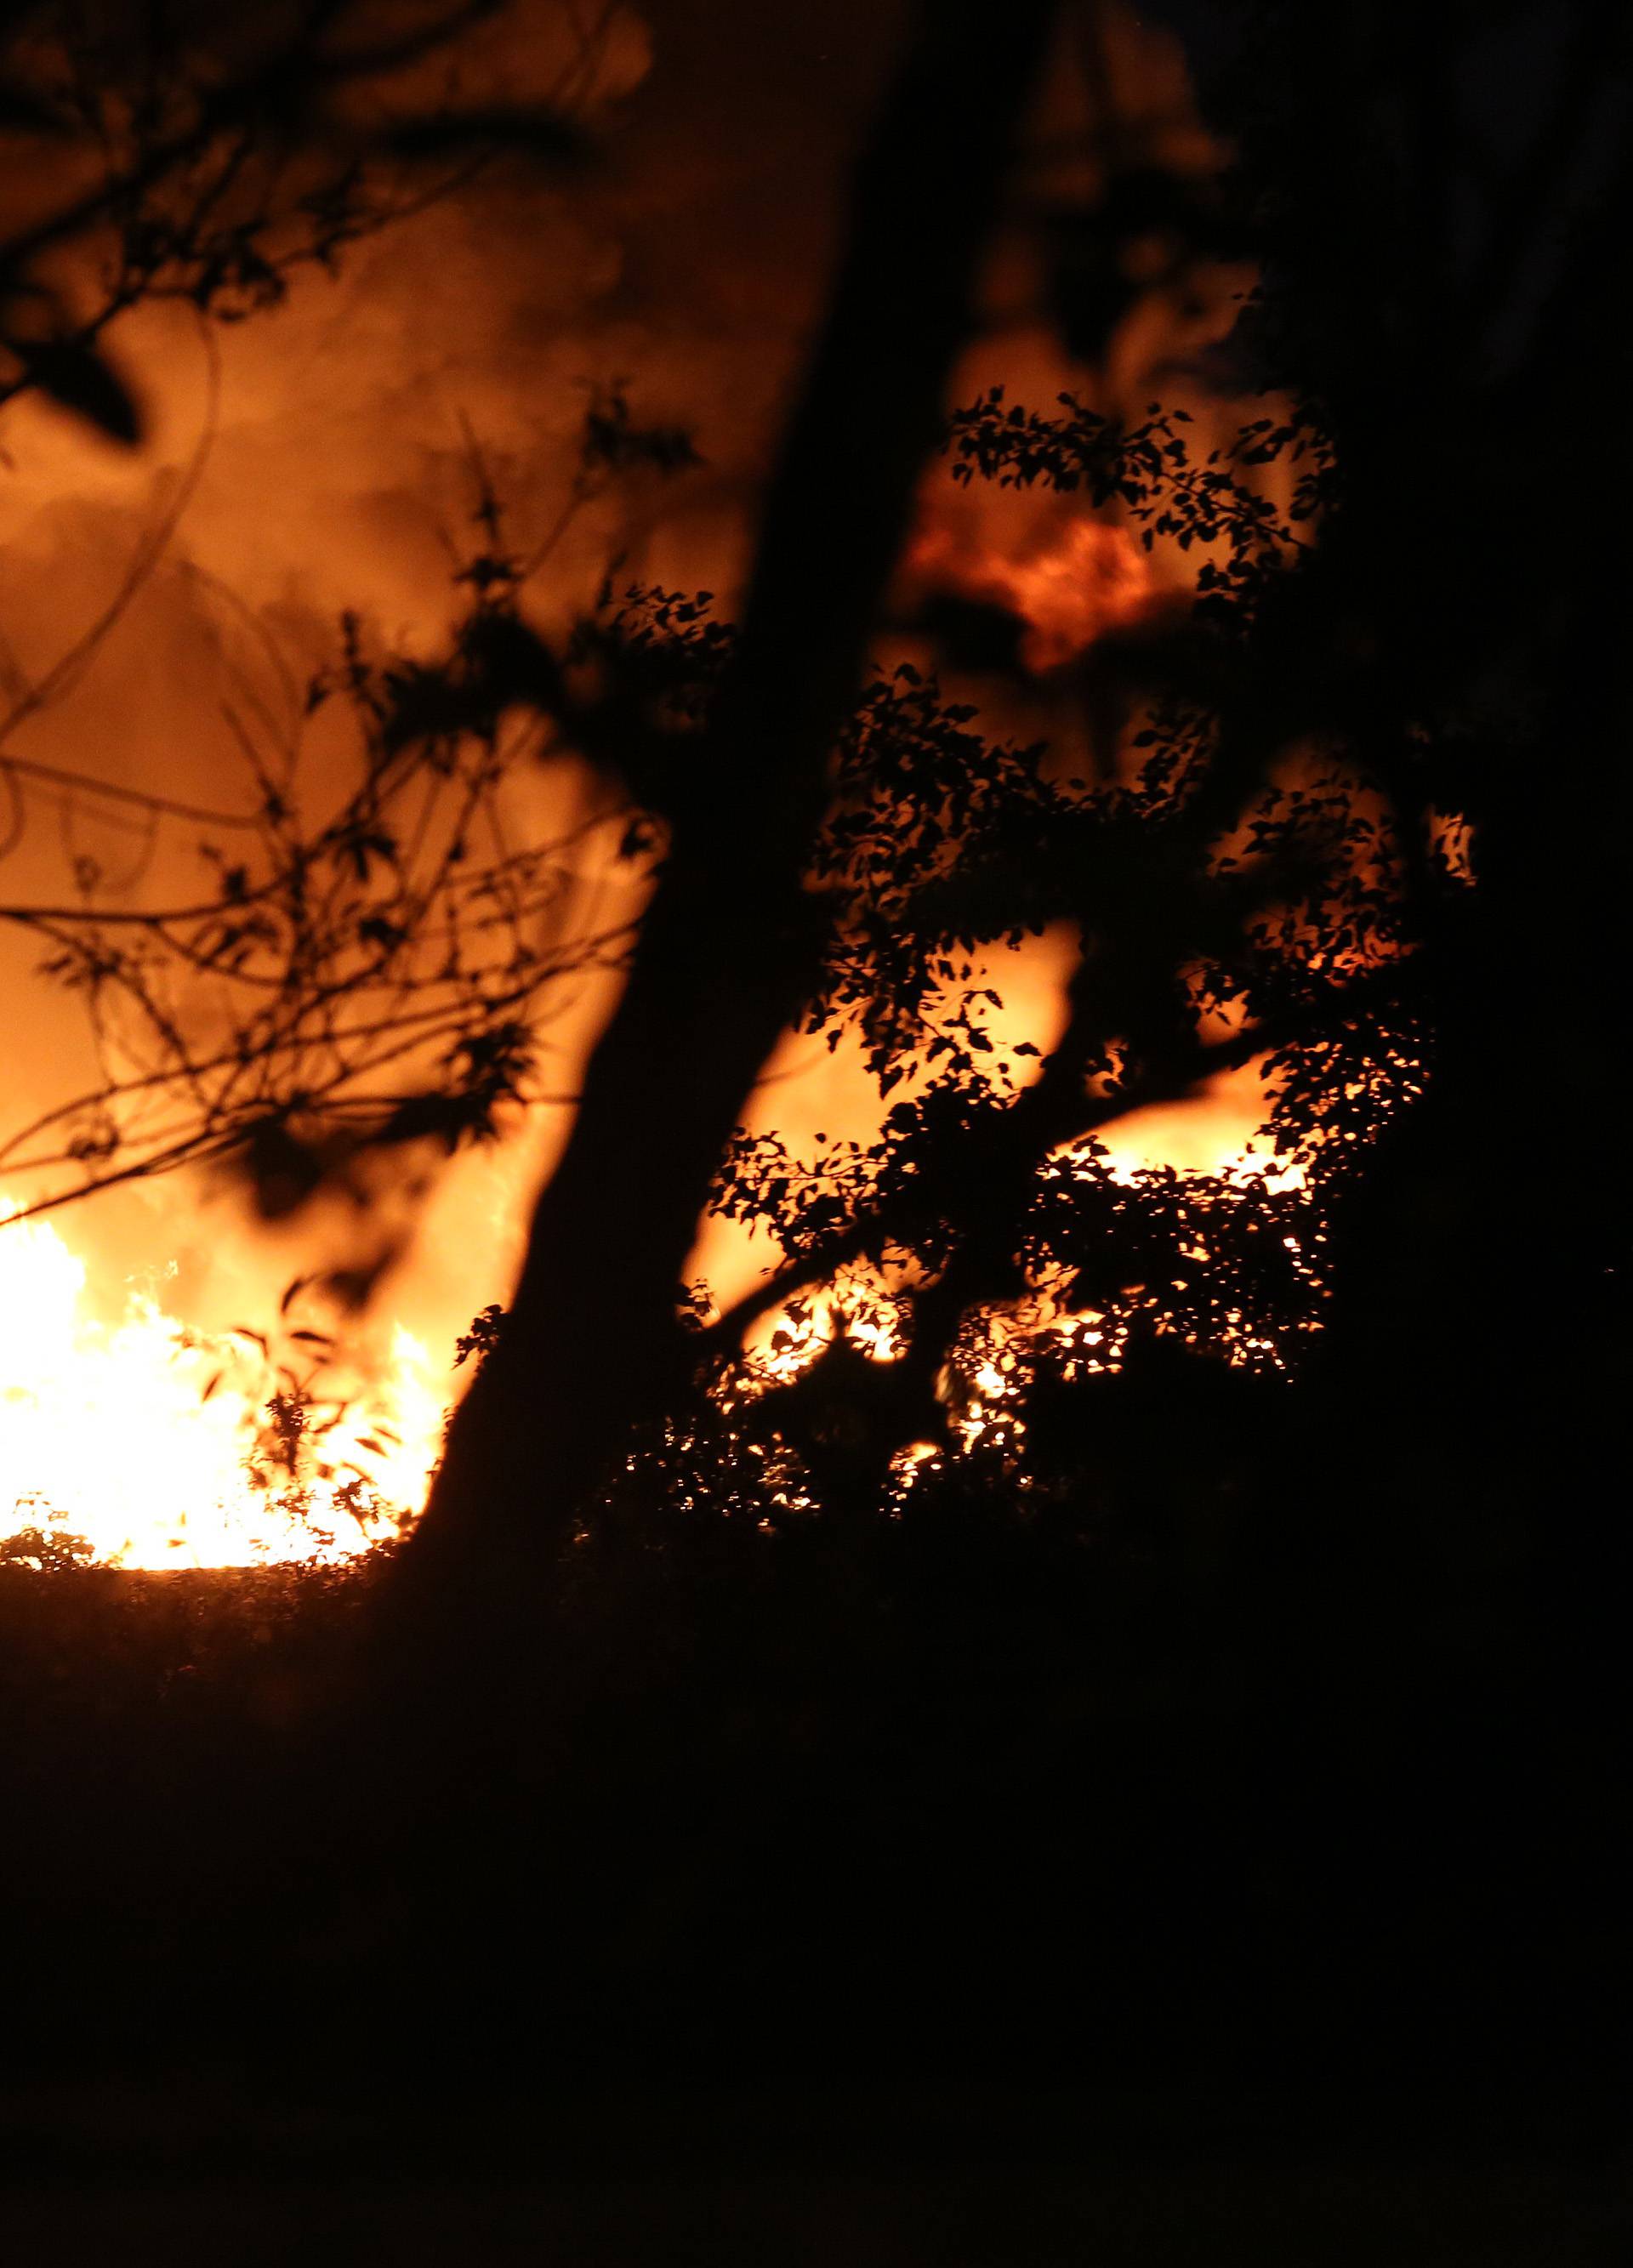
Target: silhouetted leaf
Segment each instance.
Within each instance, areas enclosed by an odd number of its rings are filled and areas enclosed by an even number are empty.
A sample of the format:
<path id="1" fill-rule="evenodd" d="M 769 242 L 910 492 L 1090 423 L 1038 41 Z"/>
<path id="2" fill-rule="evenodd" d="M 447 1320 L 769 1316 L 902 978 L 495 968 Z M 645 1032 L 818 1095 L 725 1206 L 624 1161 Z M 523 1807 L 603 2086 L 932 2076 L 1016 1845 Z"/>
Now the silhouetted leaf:
<path id="1" fill-rule="evenodd" d="M 505 151 L 517 151 L 556 169 L 581 168 L 590 154 L 590 146 L 579 129 L 558 114 L 537 109 L 498 107 L 403 121 L 387 129 L 380 139 L 393 155 L 413 159 Z"/>
<path id="2" fill-rule="evenodd" d="M 286 1315 L 299 1293 L 314 1280 L 310 1274 L 302 1274 L 296 1277 L 287 1285 L 279 1300 L 277 1312 L 281 1317 Z"/>
<path id="3" fill-rule="evenodd" d="M 79 341 L 12 342 L 9 344 L 33 383 L 54 401 L 126 446 L 135 446 L 142 438 L 143 423 L 134 396 L 107 360 L 94 347 Z"/>
<path id="4" fill-rule="evenodd" d="M 31 133 L 61 137 L 70 130 L 64 120 L 31 91 L 13 82 L 0 85 L 0 131 Z"/>

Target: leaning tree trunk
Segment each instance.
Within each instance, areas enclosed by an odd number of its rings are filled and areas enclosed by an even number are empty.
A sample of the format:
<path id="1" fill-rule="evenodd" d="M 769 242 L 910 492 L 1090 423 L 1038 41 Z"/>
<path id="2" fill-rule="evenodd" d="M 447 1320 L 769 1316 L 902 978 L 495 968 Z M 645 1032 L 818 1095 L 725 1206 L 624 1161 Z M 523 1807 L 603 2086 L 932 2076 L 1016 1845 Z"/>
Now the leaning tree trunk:
<path id="1" fill-rule="evenodd" d="M 617 1011 L 589 1064 L 566 1152 L 540 1199 L 503 1341 L 462 1406 L 408 1565 L 439 1580 L 455 1566 L 498 1568 L 558 1543 L 641 1418 L 659 1413 L 685 1379 L 688 1342 L 676 1316 L 676 1292 L 724 1145 L 816 963 L 821 917 L 802 880 L 825 799 L 830 755 L 864 669 L 867 644 L 940 420 L 952 360 L 969 331 L 978 260 L 1055 11 L 1053 0 L 1014 0 L 999 29 L 982 0 L 924 0 L 906 55 L 862 158 L 837 284 L 769 493 L 737 652 Z"/>

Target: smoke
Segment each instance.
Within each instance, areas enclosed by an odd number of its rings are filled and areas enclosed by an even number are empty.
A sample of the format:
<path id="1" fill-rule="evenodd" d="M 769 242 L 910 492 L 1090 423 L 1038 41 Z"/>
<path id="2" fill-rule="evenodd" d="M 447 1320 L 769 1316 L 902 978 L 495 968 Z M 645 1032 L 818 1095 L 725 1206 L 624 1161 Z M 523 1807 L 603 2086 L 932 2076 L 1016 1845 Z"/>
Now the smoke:
<path id="1" fill-rule="evenodd" d="M 592 154 L 565 176 L 517 152 L 344 256 L 337 279 L 308 268 L 275 311 L 208 332 L 185 304 L 135 307 L 108 338 L 148 419 L 144 446 L 123 452 L 47 401 L 25 397 L 6 410 L 0 497 L 8 589 L 0 621 L 9 674 L 36 681 L 112 602 L 187 483 L 186 511 L 73 684 L 12 735 L 9 752 L 231 810 L 249 799 L 222 711 L 253 695 L 276 711 L 334 651 L 336 617 L 351 608 L 382 645 L 434 654 L 454 614 L 453 570 L 469 538 L 473 438 L 521 549 L 541 540 L 562 507 L 590 388 L 620 382 L 641 420 L 688 429 L 705 462 L 681 482 L 635 483 L 580 515 L 528 596 L 536 619 L 557 628 L 589 598 L 604 571 L 717 593 L 728 613 L 747 567 L 756 498 L 792 381 L 819 314 L 842 220 L 848 166 L 901 34 L 906 0 L 768 10 L 757 0 L 654 0 L 611 13 L 593 76 L 573 90 Z M 63 1224 L 111 1302 L 131 1270 L 163 1264 L 175 1309 L 208 1325 L 253 1315 L 297 1268 L 409 1250 L 388 1280 L 391 1311 L 443 1347 L 478 1306 L 506 1295 L 530 1190 L 565 1128 L 564 1109 L 541 1111 L 523 1139 L 456 1160 L 427 1198 L 351 1219 L 340 1201 L 288 1232 L 253 1227 L 229 1196 L 177 1181 L 107 1197 Z M 1141 300 L 1097 374 L 1062 354 L 1019 235 L 996 247 L 986 293 L 992 329 L 958 373 L 960 399 L 999 375 L 1047 399 L 1068 383 L 1113 408 L 1147 384 L 1160 361 L 1228 321 L 1230 278 L 1201 306 Z M 522 0 L 479 24 L 451 55 L 424 59 L 334 121 L 342 136 L 447 92 L 478 109 L 552 98 L 587 11 L 557 0 Z M 151 842 L 94 799 L 30 793 L 27 828 L 0 870 L 4 897 L 35 903 L 84 856 L 129 904 L 200 884 L 199 827 L 166 823 Z M 1163 161 L 1202 168 L 1216 156 L 1193 122 L 1176 44 L 1126 13 L 1113 16 L 1104 58 L 1120 119 Z M 92 1064 L 72 1008 L 31 974 L 39 947 L 13 932 L 0 949 L 11 1004 L 13 1118 L 70 1092 Z M 802 1075 L 790 1057 L 756 1104 L 790 1127 L 864 1107 L 830 1062 Z M 1013 544 L 1014 505 L 977 501 L 940 519 L 929 475 L 926 516 L 948 570 Z M 1080 126 L 1093 93 L 1080 57 L 1066 55 L 1036 131 L 1040 164 Z M 1047 1032 L 1058 975 L 1046 954 L 1007 978 L 1019 1030 Z M 559 1037 L 564 1071 L 608 1005 L 607 988 L 589 988 Z M 320 722 L 309 757 L 318 779 L 344 760 Z M 386 27 L 414 19 L 408 0 L 378 12 Z M 545 799 L 575 792 L 559 776 L 536 788 Z"/>
<path id="2" fill-rule="evenodd" d="M 535 617 L 556 628 L 590 599 L 606 568 L 732 595 L 741 580 L 758 482 L 790 376 L 820 307 L 851 144 L 869 112 L 901 11 L 883 7 L 821 30 L 766 22 L 762 11 L 661 4 L 614 15 L 587 94 L 588 162 L 563 178 L 516 154 L 344 256 L 337 279 L 308 268 L 274 311 L 209 331 L 186 305 L 139 306 L 118 320 L 106 344 L 145 413 L 144 445 L 123 451 L 43 398 L 24 396 L 6 409 L 0 494 L 8 587 L 0 627 L 12 684 L 39 683 L 111 606 L 188 482 L 180 523 L 71 683 L 7 739 L 8 753 L 217 808 L 249 809 L 254 792 L 223 718 L 227 703 L 287 713 L 289 693 L 332 655 L 343 608 L 382 647 L 434 654 L 456 609 L 452 572 L 471 541 L 473 440 L 521 549 L 542 538 L 562 507 L 590 389 L 620 381 L 640 418 L 689 429 L 706 461 L 685 483 L 635 482 L 579 518 L 528 596 Z M 101 1197 L 63 1225 L 92 1263 L 93 1289 L 116 1306 L 128 1273 L 163 1263 L 178 1308 L 206 1324 L 253 1313 L 321 1242 L 338 1261 L 399 1236 L 409 1218 L 347 1221 L 342 1206 L 275 1237 L 189 1179 Z M 457 1161 L 443 1179 L 390 1302 L 420 1334 L 446 1345 L 477 1305 L 505 1295 L 528 1193 L 563 1126 L 557 1110 L 519 1143 Z M 198 895 L 202 827 L 166 822 L 150 838 L 119 806 L 35 788 L 0 880 L 7 902 L 59 902 L 76 859 L 94 860 L 109 901 L 133 906 Z M 400 114 L 444 94 L 477 109 L 550 98 L 570 50 L 574 13 L 556 0 L 515 0 L 444 58 L 426 59 L 369 99 Z M 39 942 L 12 930 L 0 945 L 11 1007 L 11 1123 L 87 1084 L 95 1063 L 78 1008 L 34 976 Z M 308 757 L 317 792 L 344 755 L 326 716 L 313 727 Z M 534 792 L 558 799 L 573 789 L 558 777 Z M 413 19 L 403 6 L 380 11 L 385 27 Z M 605 1010 L 592 994 L 578 1029 Z"/>

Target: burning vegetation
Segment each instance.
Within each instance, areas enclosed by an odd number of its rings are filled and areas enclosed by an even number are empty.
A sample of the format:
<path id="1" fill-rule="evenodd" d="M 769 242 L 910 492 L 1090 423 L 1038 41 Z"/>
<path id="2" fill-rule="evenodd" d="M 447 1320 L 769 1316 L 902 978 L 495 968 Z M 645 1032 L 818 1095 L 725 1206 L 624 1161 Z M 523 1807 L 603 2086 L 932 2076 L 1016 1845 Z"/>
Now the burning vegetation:
<path id="1" fill-rule="evenodd" d="M 802 932 L 761 1017 L 765 1047 L 814 1042 L 839 1081 L 809 1141 L 775 1118 L 726 1135 L 691 1215 L 700 1256 L 734 1233 L 732 1291 L 702 1275 L 653 1327 L 742 1425 L 716 1446 L 730 1464 L 778 1419 L 784 1432 L 767 1523 L 816 1482 L 801 1395 L 830 1394 L 837 1350 L 872 1335 L 866 1463 L 878 1487 L 925 1483 L 936 1459 L 1004 1447 L 1006 1471 L 1025 1477 L 1029 1398 L 1109 1373 L 1156 1337 L 1228 1363 L 1286 1371 L 1320 1321 L 1327 1213 L 1379 1129 L 1422 1085 L 1430 1042 L 1413 993 L 1415 954 L 1442 900 L 1467 882 L 1368 753 L 1302 711 L 1288 674 L 1306 635 L 1289 599 L 1337 489 L 1332 444 L 1306 409 L 1092 408 L 1081 384 L 1043 411 L 989 384 L 952 413 L 900 570 L 913 659 L 876 664 L 812 766 L 787 873 Z M 39 1215 L 95 1190 L 213 1165 L 239 1177 L 266 1221 L 298 1221 L 336 1194 L 364 1219 L 447 1158 L 575 1101 L 595 1015 L 625 1016 L 700 829 L 762 633 L 751 588 L 740 628 L 708 593 L 605 575 L 593 605 L 570 597 L 572 542 L 619 497 L 653 512 L 708 469 L 689 430 L 637 416 L 623 387 L 594 389 L 542 524 L 518 531 L 488 451 L 468 427 L 461 448 L 470 534 L 455 548 L 452 630 L 396 651 L 355 610 L 303 673 L 272 629 L 213 592 L 214 635 L 236 620 L 220 723 L 242 790 L 211 806 L 8 756 L 14 796 L 55 795 L 79 828 L 127 810 L 145 833 L 137 880 L 77 849 L 68 891 L 24 895 L 3 909 L 48 981 L 86 1010 L 96 1072 L 7 1138 L 17 1351 L 3 1456 L 15 1552 L 55 1532 L 130 1565 L 347 1554 L 396 1534 L 418 1513 L 440 1452 L 447 1381 L 405 1330 L 370 1352 L 342 1311 L 201 1330 L 140 1290 L 107 1322 L 78 1313 L 76 1263 Z M 281 306 L 288 275 L 399 214 L 354 147 L 330 237 L 307 240 L 269 184 L 247 188 L 234 267 L 174 200 L 201 166 L 213 214 L 221 129 L 205 100 L 154 143 L 149 233 L 169 214 L 163 261 L 135 272 L 131 305 L 185 287 L 202 316 L 237 322 L 252 260 L 262 312 Z M 1264 1084 L 1210 1174 L 1118 1160 L 1105 1141 L 1129 1114 L 1181 1105 L 1257 1069 Z M 180 527 L 212 437 L 208 424 L 190 472 L 112 607 L 55 670 L 18 682 L 8 736 L 56 709 L 118 626 Z M 118 298 L 46 366 L 23 351 L 18 380 L 128 442 L 100 343 Z M 1007 737 L 938 672 L 1014 706 L 1031 678 L 1081 711 L 1053 741 Z M 473 1406 L 541 1362 L 528 1270 Z M 76 1412 L 116 1401 L 132 1467 L 107 1502 Z M 717 902 L 740 892 L 757 855 L 735 817 L 703 861 Z M 458 134 L 440 110 L 432 129 L 391 125 L 369 163 L 409 166 Z M 1186 205 L 1201 279 L 1234 241 L 1204 201 Z M 983 497 L 1037 500 L 1031 534 L 983 532 Z M 708 1044 L 674 1026 L 676 1092 L 699 1082 Z M 77 225 L 98 244 L 118 208 L 117 166 Z M 1042 971 L 1041 1011 L 1013 1029 L 1005 992 Z M 641 1374 L 632 1309 L 599 1360 Z M 686 1432 L 689 1388 L 631 1415 Z M 353 1277 L 371 1287 L 400 1256 L 388 1239 Z M 672 964 L 683 967 L 715 917 L 692 914 Z"/>

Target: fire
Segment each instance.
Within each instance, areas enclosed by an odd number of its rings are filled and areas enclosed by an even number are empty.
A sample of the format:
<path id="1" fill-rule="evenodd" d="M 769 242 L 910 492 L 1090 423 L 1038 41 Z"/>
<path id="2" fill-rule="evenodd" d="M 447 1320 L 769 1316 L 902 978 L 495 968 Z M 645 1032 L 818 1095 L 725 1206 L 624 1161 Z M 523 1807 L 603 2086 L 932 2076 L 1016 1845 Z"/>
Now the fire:
<path id="1" fill-rule="evenodd" d="M 204 1336 L 186 1329 L 148 1291 L 130 1286 L 122 1314 L 106 1322 L 87 1311 L 85 1267 L 49 1223 L 32 1219 L 0 1228 L 0 1549 L 25 1550 L 28 1532 L 100 1563 L 131 1568 L 240 1566 L 287 1559 L 336 1564 L 400 1534 L 421 1507 L 440 1448 L 446 1401 L 423 1346 L 398 1329 L 382 1375 L 348 1406 L 277 1395 L 285 1382 L 248 1333 Z M 282 1445 L 283 1456 L 267 1457 L 268 1440 Z"/>
<path id="2" fill-rule="evenodd" d="M 403 1534 L 423 1505 L 440 1451 L 451 1380 L 409 1331 L 396 1328 L 385 1359 L 348 1405 L 335 1399 L 324 1359 L 296 1367 L 311 1388 L 307 1401 L 284 1394 L 275 1357 L 248 1332 L 199 1332 L 166 1310 L 159 1285 L 129 1283 L 117 1313 L 101 1313 L 89 1294 L 87 1265 L 48 1220 L 8 1220 L 15 1206 L 0 1198 L 0 1558 L 70 1555 L 129 1569 L 247 1566 L 280 1561 L 338 1564 Z M 1255 1149 L 1263 1093 L 1251 1070 L 1216 1082 L 1202 1102 L 1137 1114 L 1112 1129 L 1111 1171 L 1121 1181 L 1159 1161 L 1186 1172 L 1260 1178 L 1276 1189 L 1297 1184 Z M 838 1329 L 865 1356 L 886 1365 L 902 1355 L 912 1326 L 908 1309 L 861 1270 L 758 1319 L 744 1351 L 761 1382 L 788 1382 L 816 1359 Z M 1001 1366 L 1000 1351 L 1028 1326 L 1001 1316 L 991 1319 L 993 1349 L 967 1378 L 950 1428 L 954 1454 L 1012 1417 L 1015 1381 Z M 1060 1317 L 1090 1369 L 1115 1362 L 1095 1316 Z M 901 1456 L 901 1480 L 947 1448 L 920 1442 Z"/>
<path id="3" fill-rule="evenodd" d="M 800 1299 L 760 1318 L 745 1338 L 745 1351 L 765 1379 L 780 1383 L 790 1382 L 814 1362 L 839 1331 L 853 1348 L 869 1360 L 884 1363 L 897 1359 L 905 1350 L 901 1318 L 894 1306 L 881 1300 L 876 1287 L 861 1277 L 831 1286 L 820 1300 Z"/>
<path id="4" fill-rule="evenodd" d="M 1015 558 L 994 550 L 968 551 L 944 524 L 927 528 L 912 545 L 908 564 L 928 585 L 1001 608 L 1026 625 L 1020 644 L 1021 659 L 1039 675 L 1070 663 L 1097 637 L 1135 621 L 1153 602 L 1154 586 L 1150 563 L 1127 529 L 1086 517 L 1072 521 L 1058 537 Z"/>

